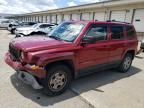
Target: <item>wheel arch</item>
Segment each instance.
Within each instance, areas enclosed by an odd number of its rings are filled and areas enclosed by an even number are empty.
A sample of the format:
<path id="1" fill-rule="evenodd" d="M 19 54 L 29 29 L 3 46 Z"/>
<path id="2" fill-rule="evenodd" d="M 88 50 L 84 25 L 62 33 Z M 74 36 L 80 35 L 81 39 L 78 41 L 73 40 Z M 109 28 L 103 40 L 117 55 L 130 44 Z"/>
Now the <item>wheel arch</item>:
<path id="1" fill-rule="evenodd" d="M 44 68 L 46 69 L 44 70 L 47 70 L 51 68 L 52 66 L 59 65 L 63 65 L 67 66 L 70 70 L 72 75 L 72 78 L 75 78 L 75 68 L 74 64 L 72 60 L 58 60 L 60 61 L 56 61 L 46 64 Z"/>
<path id="2" fill-rule="evenodd" d="M 125 53 L 128 54 L 132 54 L 132 58 L 134 59 L 136 51 L 135 53 L 135 50 L 129 50 Z"/>

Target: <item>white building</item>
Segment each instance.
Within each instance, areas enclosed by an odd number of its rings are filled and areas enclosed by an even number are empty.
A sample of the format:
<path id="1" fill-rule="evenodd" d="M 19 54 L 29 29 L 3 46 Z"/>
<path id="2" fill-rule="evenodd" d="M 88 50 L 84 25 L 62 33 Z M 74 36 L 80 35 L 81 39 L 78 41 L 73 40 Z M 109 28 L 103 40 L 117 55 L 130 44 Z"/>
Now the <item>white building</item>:
<path id="1" fill-rule="evenodd" d="M 29 13 L 15 16 L 14 18 L 15 18 L 22 21 L 36 21 L 54 23 L 59 23 L 65 20 L 65 21 L 70 20 L 97 20 L 102 21 L 111 20 L 115 20 L 119 21 L 128 22 L 134 24 L 135 27 L 137 32 L 141 35 L 144 35 L 144 0 L 114 0 L 112 1 L 108 1 L 96 3 L 94 3 L 82 5 L 70 7 L 57 9 L 45 11 Z"/>

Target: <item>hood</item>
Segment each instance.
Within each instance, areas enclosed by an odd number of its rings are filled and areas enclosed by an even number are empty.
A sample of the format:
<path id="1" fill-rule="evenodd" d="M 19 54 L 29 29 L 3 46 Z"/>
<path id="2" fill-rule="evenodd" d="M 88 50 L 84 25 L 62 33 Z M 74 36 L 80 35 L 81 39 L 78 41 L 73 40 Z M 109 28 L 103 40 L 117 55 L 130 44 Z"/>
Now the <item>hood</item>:
<path id="1" fill-rule="evenodd" d="M 22 30 L 34 30 L 36 28 L 30 27 L 20 27 L 18 28 L 16 29 L 21 31 Z"/>
<path id="2" fill-rule="evenodd" d="M 38 37 L 33 36 L 31 37 L 22 37 L 13 39 L 10 43 L 11 44 L 18 49 L 25 51 L 23 52 L 33 51 L 37 51 L 51 49 L 64 47 L 72 43 L 57 40 L 47 37 L 42 36 L 38 36 Z"/>

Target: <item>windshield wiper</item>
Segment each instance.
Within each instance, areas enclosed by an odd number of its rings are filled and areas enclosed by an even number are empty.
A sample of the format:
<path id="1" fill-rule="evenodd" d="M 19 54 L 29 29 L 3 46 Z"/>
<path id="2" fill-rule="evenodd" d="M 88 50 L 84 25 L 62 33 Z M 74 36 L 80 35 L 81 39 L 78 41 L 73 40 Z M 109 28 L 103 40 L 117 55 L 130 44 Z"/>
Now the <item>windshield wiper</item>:
<path id="1" fill-rule="evenodd" d="M 49 37 L 57 40 L 61 40 L 59 37 L 55 36 L 49 36 Z"/>

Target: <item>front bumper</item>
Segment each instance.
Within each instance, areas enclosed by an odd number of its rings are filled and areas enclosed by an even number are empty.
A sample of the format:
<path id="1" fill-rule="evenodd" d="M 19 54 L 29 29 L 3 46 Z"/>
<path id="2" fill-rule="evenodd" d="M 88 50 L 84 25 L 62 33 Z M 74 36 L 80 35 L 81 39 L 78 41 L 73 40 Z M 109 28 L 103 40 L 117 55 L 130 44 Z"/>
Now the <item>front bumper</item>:
<path id="1" fill-rule="evenodd" d="M 24 65 L 23 65 L 19 62 L 16 61 L 16 62 L 11 59 L 10 54 L 11 53 L 7 53 L 5 56 L 5 62 L 15 70 L 18 71 L 26 71 L 26 72 L 31 74 L 39 78 L 45 78 L 46 74 L 46 72 L 43 67 L 36 66 L 32 66 L 28 64 Z"/>
<path id="2" fill-rule="evenodd" d="M 29 85 L 30 85 L 35 89 L 42 89 L 43 88 L 37 81 L 35 77 L 28 73 L 23 71 L 17 71 L 17 75 L 18 79 L 22 80 L 23 82 Z"/>

